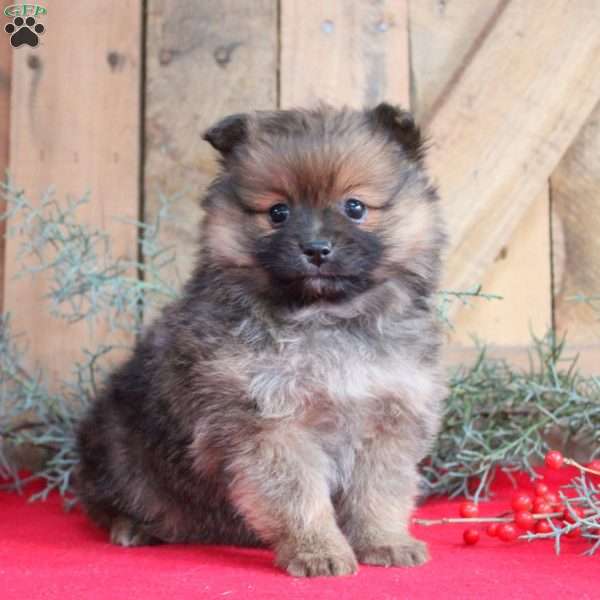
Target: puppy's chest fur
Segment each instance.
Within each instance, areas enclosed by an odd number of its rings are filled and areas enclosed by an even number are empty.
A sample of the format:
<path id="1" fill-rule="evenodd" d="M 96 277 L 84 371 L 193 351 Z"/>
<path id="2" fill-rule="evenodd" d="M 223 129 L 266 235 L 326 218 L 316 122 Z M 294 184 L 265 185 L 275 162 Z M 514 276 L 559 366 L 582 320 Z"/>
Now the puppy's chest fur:
<path id="1" fill-rule="evenodd" d="M 255 404 L 260 418 L 266 422 L 281 422 L 288 426 L 301 427 L 310 434 L 335 462 L 337 472 L 341 477 L 350 472 L 355 453 L 376 436 L 388 432 L 401 437 L 414 427 L 414 422 L 434 407 L 428 405 L 434 394 L 435 376 L 404 348 L 398 347 L 381 333 L 376 334 L 333 327 L 309 327 L 281 331 L 275 343 L 245 360 L 249 396 Z"/>

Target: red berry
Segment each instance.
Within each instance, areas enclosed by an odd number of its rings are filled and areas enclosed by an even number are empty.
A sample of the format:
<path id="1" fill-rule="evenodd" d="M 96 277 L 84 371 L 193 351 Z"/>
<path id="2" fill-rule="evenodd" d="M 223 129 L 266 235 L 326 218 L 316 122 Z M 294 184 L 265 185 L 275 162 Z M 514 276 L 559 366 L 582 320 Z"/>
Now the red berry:
<path id="1" fill-rule="evenodd" d="M 543 498 L 537 497 L 533 504 L 533 514 L 544 514 L 552 512 L 552 508 L 550 504 Z"/>
<path id="2" fill-rule="evenodd" d="M 535 527 L 535 532 L 541 534 L 550 533 L 552 532 L 552 528 L 550 524 L 547 520 L 542 520 L 538 521 Z"/>
<path id="3" fill-rule="evenodd" d="M 525 511 L 520 511 L 515 513 L 514 518 L 515 524 L 520 528 L 524 530 L 531 530 L 535 525 L 535 520 L 531 512 Z"/>
<path id="4" fill-rule="evenodd" d="M 503 541 L 509 542 L 514 540 L 518 537 L 518 533 L 517 529 L 514 524 L 510 523 L 502 523 L 498 529 L 498 537 Z"/>
<path id="5" fill-rule="evenodd" d="M 570 513 L 574 513 L 580 518 L 584 518 L 585 514 L 584 510 L 580 507 L 575 506 L 571 506 L 570 509 L 566 508 L 563 515 L 564 520 L 569 523 L 576 523 L 576 518 Z"/>
<path id="6" fill-rule="evenodd" d="M 549 487 L 544 483 L 540 482 L 535 485 L 535 495 L 543 497 L 544 496 L 549 492 Z"/>
<path id="7" fill-rule="evenodd" d="M 480 538 L 480 532 L 476 529 L 471 528 L 467 529 L 463 532 L 463 540 L 466 545 L 473 545 L 478 542 Z"/>
<path id="8" fill-rule="evenodd" d="M 470 501 L 466 501 L 461 504 L 459 510 L 460 516 L 464 518 L 473 518 L 479 516 L 479 510 L 476 504 Z"/>
<path id="9" fill-rule="evenodd" d="M 529 494 L 522 492 L 518 492 L 513 495 L 511 506 L 515 512 L 522 511 L 530 511 L 532 507 L 532 500 Z"/>
<path id="10" fill-rule="evenodd" d="M 487 526 L 486 531 L 487 535 L 491 537 L 495 537 L 498 535 L 499 523 L 495 522 L 492 522 Z"/>
<path id="11" fill-rule="evenodd" d="M 575 538 L 579 537 L 581 534 L 580 528 L 579 527 L 575 527 L 577 528 L 572 529 L 564 535 L 567 537 L 572 539 Z"/>
<path id="12" fill-rule="evenodd" d="M 547 493 L 543 496 L 543 497 L 546 502 L 552 506 L 557 506 L 560 502 L 559 498 L 556 493 L 551 492 Z"/>
<path id="13" fill-rule="evenodd" d="M 545 463 L 548 468 L 555 470 L 557 470 L 561 468 L 564 462 L 564 457 L 560 452 L 555 450 L 551 450 L 546 454 L 545 459 Z"/>

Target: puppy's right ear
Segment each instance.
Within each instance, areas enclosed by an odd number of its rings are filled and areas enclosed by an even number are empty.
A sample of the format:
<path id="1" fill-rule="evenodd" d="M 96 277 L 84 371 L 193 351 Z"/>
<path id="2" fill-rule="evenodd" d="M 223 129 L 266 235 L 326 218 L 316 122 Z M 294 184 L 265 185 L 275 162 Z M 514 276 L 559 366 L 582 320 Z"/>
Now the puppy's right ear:
<path id="1" fill-rule="evenodd" d="M 223 119 L 208 129 L 203 135 L 203 139 L 207 141 L 225 157 L 231 154 L 235 147 L 246 141 L 248 133 L 247 124 L 247 115 L 243 114 L 234 114 Z"/>

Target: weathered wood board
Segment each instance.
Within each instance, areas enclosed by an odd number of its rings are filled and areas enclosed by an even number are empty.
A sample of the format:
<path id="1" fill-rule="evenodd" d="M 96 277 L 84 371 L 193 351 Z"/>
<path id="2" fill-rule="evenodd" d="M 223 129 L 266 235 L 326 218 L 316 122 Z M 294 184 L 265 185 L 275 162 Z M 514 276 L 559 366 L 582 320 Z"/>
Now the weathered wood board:
<path id="1" fill-rule="evenodd" d="M 554 229 L 555 321 L 558 332 L 566 335 L 570 345 L 595 344 L 600 345 L 600 102 L 551 177 Z M 593 305 L 574 301 L 575 296 L 597 297 Z"/>
<path id="2" fill-rule="evenodd" d="M 494 25 L 432 116 L 429 127 L 433 140 L 430 156 L 431 169 L 438 176 L 451 237 L 444 288 L 455 290 L 464 290 L 480 281 L 531 206 L 544 190 L 548 178 L 600 97 L 600 4 L 589 0 L 574 3 L 564 0 L 553 0 L 546 3 L 544 12 L 532 3 L 510 2 L 498 16 Z M 535 32 L 526 35 L 535 21 Z"/>
<path id="3" fill-rule="evenodd" d="M 162 242 L 175 248 L 177 255 L 174 276 L 181 281 L 189 274 L 195 259 L 201 215 L 199 201 L 217 169 L 216 153 L 201 137 L 204 130 L 220 118 L 230 114 L 249 110 L 274 109 L 277 105 L 278 14 L 276 0 L 258 0 L 254 2 L 240 2 L 236 0 L 149 0 L 147 13 L 146 64 L 145 173 L 144 177 L 145 219 L 149 222 L 154 220 L 160 207 L 159 194 L 180 199 L 173 204 L 171 221 L 162 229 Z"/>
<path id="4" fill-rule="evenodd" d="M 316 0 L 285 0 L 281 5 L 281 107 L 314 105 L 319 99 L 337 106 L 344 105 L 356 107 L 370 106 L 384 100 L 408 106 L 409 100 L 409 79 L 407 5 L 406 0 L 383 0 L 378 2 L 334 0 L 323 2 Z"/>
<path id="5" fill-rule="evenodd" d="M 490 344 L 511 347 L 532 345 L 532 335 L 543 336 L 552 325 L 552 294 L 551 287 L 549 201 L 548 188 L 546 185 L 522 219 L 506 245 L 502 247 L 480 282 L 484 292 L 502 296 L 501 300 L 476 299 L 471 301 L 468 306 L 459 308 L 453 321 L 455 329 L 451 335 L 451 342 L 455 344 L 472 345 L 474 339 Z"/>
<path id="6" fill-rule="evenodd" d="M 39 201 L 41 194 L 51 185 L 55 186 L 57 198 L 78 197 L 90 192 L 93 200 L 81 210 L 82 218 L 91 225 L 103 228 L 114 236 L 116 254 L 131 255 L 136 252 L 136 229 L 115 218 L 137 219 L 139 198 L 139 146 L 142 4 L 136 0 L 126 0 L 120 3 L 118 12 L 108 3 L 75 3 L 64 0 L 54 0 L 43 18 L 46 31 L 38 48 L 23 46 L 14 51 L 11 112 L 10 171 L 15 184 L 25 190 L 30 200 Z M 10 240 L 6 244 L 5 309 L 11 312 L 14 331 L 27 333 L 30 361 L 43 365 L 53 383 L 70 371 L 82 348 L 102 341 L 105 331 L 96 327 L 93 341 L 86 323 L 70 326 L 49 316 L 45 297 L 49 283 L 40 277 L 13 279 L 19 268 L 16 243 Z"/>
<path id="7" fill-rule="evenodd" d="M 411 95 L 411 107 L 418 121 L 425 121 L 450 89 L 462 71 L 466 67 L 489 32 L 506 4 L 506 0 L 454 0 L 450 2 L 437 0 L 418 0 L 409 2 L 409 22 L 412 84 Z"/>
<path id="8" fill-rule="evenodd" d="M 529 209 L 514 233 L 487 269 L 480 283 L 485 291 L 503 296 L 503 300 L 491 302 L 474 300 L 465 308 L 459 308 L 456 312 L 451 340 L 455 344 L 472 344 L 472 335 L 488 343 L 512 346 L 531 343 L 531 329 L 542 334 L 551 323 L 550 263 L 548 259 L 550 240 L 549 215 L 549 199 L 546 189 Z M 504 0 L 477 3 L 470 0 L 458 0 L 448 3 L 431 0 L 411 2 L 409 17 L 410 29 L 413 110 L 418 120 L 426 120 L 461 74 L 494 26 L 506 4 Z"/>

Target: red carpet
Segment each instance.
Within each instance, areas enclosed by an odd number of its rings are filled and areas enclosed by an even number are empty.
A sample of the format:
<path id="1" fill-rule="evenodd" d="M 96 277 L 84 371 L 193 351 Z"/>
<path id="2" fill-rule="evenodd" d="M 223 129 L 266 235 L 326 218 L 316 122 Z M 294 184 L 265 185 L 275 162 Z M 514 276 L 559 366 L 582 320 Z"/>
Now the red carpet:
<path id="1" fill-rule="evenodd" d="M 477 546 L 467 547 L 462 544 L 462 526 L 414 527 L 417 536 L 429 542 L 432 559 L 427 565 L 413 569 L 361 567 L 358 575 L 344 578 L 294 579 L 273 567 L 271 552 L 226 547 L 168 546 L 126 549 L 109 545 L 105 532 L 94 527 L 78 510 L 65 514 L 56 495 L 45 503 L 28 503 L 19 495 L 2 493 L 0 499 L 0 599 L 5 600 L 71 599 L 134 600 L 158 599 L 179 600 L 203 598 L 222 599 L 283 599 L 380 600 L 425 598 L 582 599 L 600 598 L 600 556 L 584 557 L 579 555 L 588 547 L 583 539 L 564 541 L 561 556 L 555 556 L 551 542 L 501 542 L 483 535 Z M 457 515 L 457 502 L 429 501 L 418 510 L 418 516 L 428 518 Z M 496 486 L 498 498 L 482 507 L 482 515 L 493 515 L 505 510 L 512 491 L 504 481 Z M 566 474 L 564 469 L 559 473 L 546 473 L 546 481 L 555 487 Z"/>

